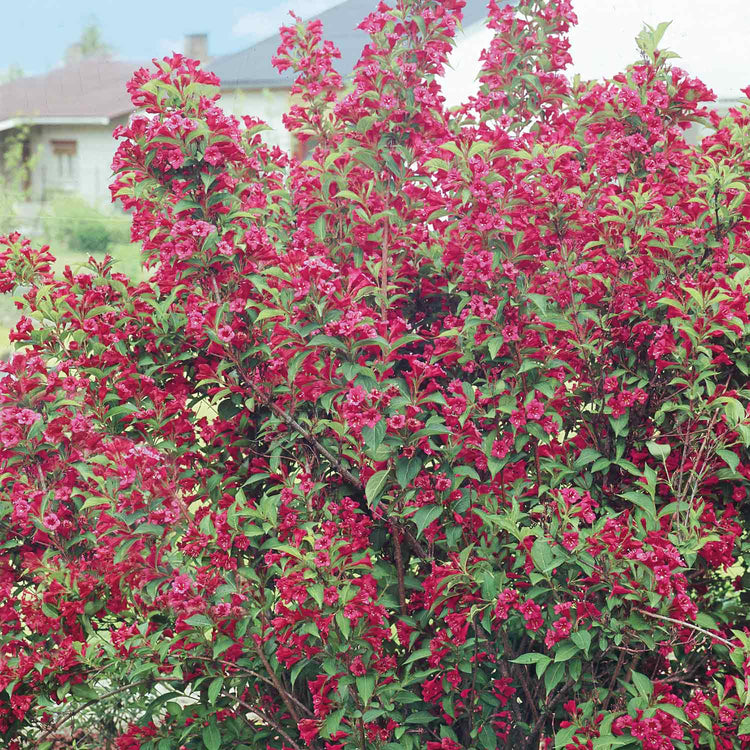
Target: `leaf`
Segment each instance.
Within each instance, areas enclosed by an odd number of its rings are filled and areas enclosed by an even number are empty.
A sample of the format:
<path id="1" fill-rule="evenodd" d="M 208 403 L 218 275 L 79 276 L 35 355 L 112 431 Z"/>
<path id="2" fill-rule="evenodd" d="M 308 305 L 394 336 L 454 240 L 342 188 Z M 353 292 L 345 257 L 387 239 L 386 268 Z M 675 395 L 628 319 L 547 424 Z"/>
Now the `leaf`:
<path id="1" fill-rule="evenodd" d="M 745 735 L 750 734 L 750 716 L 746 716 L 741 722 L 739 726 L 737 731 L 738 735 Z"/>
<path id="2" fill-rule="evenodd" d="M 221 635 L 217 640 L 213 647 L 213 658 L 215 659 L 231 647 L 235 643 L 234 639 L 226 635 Z"/>
<path id="3" fill-rule="evenodd" d="M 487 342 L 489 353 L 491 358 L 494 359 L 496 358 L 499 350 L 503 344 L 503 336 L 496 336 L 491 338 Z"/>
<path id="4" fill-rule="evenodd" d="M 369 703 L 375 688 L 375 680 L 374 675 L 365 675 L 356 678 L 357 691 L 361 699 L 363 706 L 367 706 Z"/>
<path id="5" fill-rule="evenodd" d="M 650 697 L 653 690 L 651 680 L 641 673 L 634 671 L 632 673 L 632 682 L 639 694 L 645 697 Z"/>
<path id="6" fill-rule="evenodd" d="M 422 533 L 426 527 L 430 525 L 434 521 L 441 516 L 443 510 L 442 506 L 431 505 L 420 508 L 414 515 L 411 520 L 416 524 L 418 535 Z"/>
<path id="7" fill-rule="evenodd" d="M 74 696 L 88 701 L 93 700 L 97 700 L 99 697 L 99 693 L 89 685 L 85 683 L 79 683 L 72 686 L 71 692 Z"/>
<path id="8" fill-rule="evenodd" d="M 544 654 L 533 652 L 535 653 L 527 653 L 509 661 L 511 663 L 524 664 L 529 665 L 544 661 L 548 662 L 552 661 L 550 657 Z"/>
<path id="9" fill-rule="evenodd" d="M 422 466 L 422 459 L 417 457 L 407 458 L 402 456 L 396 463 L 396 478 L 400 486 L 404 488 L 417 476 Z"/>
<path id="10" fill-rule="evenodd" d="M 479 736 L 479 740 L 482 746 L 488 750 L 495 750 L 497 747 L 497 735 L 488 721 L 482 729 Z"/>
<path id="11" fill-rule="evenodd" d="M 208 726 L 203 729 L 202 736 L 206 750 L 219 750 L 221 743 L 221 736 L 220 731 L 213 720 Z"/>
<path id="12" fill-rule="evenodd" d="M 563 662 L 568 660 L 581 651 L 575 643 L 563 643 L 557 650 L 555 653 L 555 662 Z"/>
<path id="13" fill-rule="evenodd" d="M 365 489 L 365 495 L 368 502 L 372 504 L 381 496 L 388 479 L 389 470 L 382 470 L 373 474 L 367 482 Z"/>
<path id="14" fill-rule="evenodd" d="M 560 683 L 563 678 L 565 671 L 565 664 L 562 662 L 556 662 L 551 665 L 546 672 L 544 677 L 546 694 L 549 695 L 554 688 Z"/>
<path id="15" fill-rule="evenodd" d="M 371 451 L 375 451 L 382 443 L 386 432 L 386 421 L 382 416 L 372 429 L 366 425 L 362 427 L 362 436 L 365 442 L 366 447 Z"/>
<path id="16" fill-rule="evenodd" d="M 621 496 L 643 510 L 649 518 L 656 520 L 656 510 L 654 500 L 649 496 L 644 493 L 635 491 L 629 491 L 621 494 Z"/>
<path id="17" fill-rule="evenodd" d="M 214 622 L 204 614 L 195 614 L 185 620 L 185 623 L 193 627 L 214 627 Z"/>
<path id="18" fill-rule="evenodd" d="M 740 460 L 736 453 L 730 450 L 721 449 L 717 451 L 718 456 L 722 458 L 729 467 L 733 473 L 736 473 Z"/>
<path id="19" fill-rule="evenodd" d="M 570 637 L 571 639 L 582 651 L 587 652 L 591 643 L 591 634 L 585 630 L 579 630 L 572 633 Z"/>
<path id="20" fill-rule="evenodd" d="M 564 747 L 570 743 L 578 728 L 575 724 L 562 729 L 555 734 L 555 749 Z"/>
<path id="21" fill-rule="evenodd" d="M 533 544 L 531 551 L 531 557 L 537 569 L 542 572 L 547 572 L 554 563 L 554 556 L 548 541 L 538 538 Z"/>
<path id="22" fill-rule="evenodd" d="M 107 504 L 111 504 L 109 498 L 98 496 L 100 497 L 91 497 L 84 502 L 81 507 L 81 511 L 82 510 L 92 507 L 95 507 Z"/>
<path id="23" fill-rule="evenodd" d="M 140 541 L 138 538 L 131 538 L 118 547 L 117 551 L 114 556 L 113 561 L 115 565 L 121 562 L 126 559 L 130 550 L 136 543 Z"/>
<path id="24" fill-rule="evenodd" d="M 574 468 L 580 468 L 589 464 L 601 457 L 601 453 L 593 448 L 584 448 L 579 455 L 574 464 Z"/>
<path id="25" fill-rule="evenodd" d="M 652 441 L 647 441 L 646 446 L 650 454 L 654 457 L 663 460 L 669 456 L 671 452 L 671 446 L 667 444 L 659 443 Z"/>
<path id="26" fill-rule="evenodd" d="M 213 706 L 216 702 L 217 697 L 220 693 L 223 686 L 224 678 L 219 676 L 212 680 L 208 688 L 207 693 L 208 700 L 210 705 Z"/>
<path id="27" fill-rule="evenodd" d="M 326 346 L 344 350 L 347 348 L 345 344 L 338 339 L 322 334 L 317 334 L 307 343 L 311 346 Z"/>

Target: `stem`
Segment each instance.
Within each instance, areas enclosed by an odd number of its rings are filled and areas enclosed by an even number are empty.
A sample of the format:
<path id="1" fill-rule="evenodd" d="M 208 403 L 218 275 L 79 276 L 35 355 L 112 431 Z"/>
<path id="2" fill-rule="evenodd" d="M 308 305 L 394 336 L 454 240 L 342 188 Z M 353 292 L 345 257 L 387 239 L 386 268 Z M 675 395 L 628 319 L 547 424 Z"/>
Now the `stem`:
<path id="1" fill-rule="evenodd" d="M 243 374 L 245 384 L 259 400 L 286 424 L 294 429 L 315 447 L 315 449 L 329 461 L 343 478 L 358 490 L 363 491 L 363 486 L 359 479 L 346 468 L 339 459 L 330 452 L 326 447 L 321 444 L 313 434 L 299 423 L 293 417 L 267 397 Z"/>
<path id="2" fill-rule="evenodd" d="M 637 608 L 636 611 L 646 616 L 665 621 L 688 628 L 701 633 L 725 645 L 730 649 L 734 649 L 736 647 L 733 643 L 714 633 L 708 630 L 684 621 L 650 612 L 649 611 Z"/>
<path id="3" fill-rule="evenodd" d="M 389 219 L 386 216 L 383 237 L 383 242 L 381 250 L 381 271 L 380 275 L 381 293 L 381 317 L 384 322 L 387 320 L 387 306 L 388 262 L 389 253 L 390 225 Z M 390 207 L 387 203 L 386 208 L 389 209 Z"/>
<path id="4" fill-rule="evenodd" d="M 300 718 L 295 709 L 291 697 L 281 683 L 272 668 L 263 650 L 262 644 L 256 642 L 256 650 L 266 670 L 271 681 L 278 692 L 295 723 L 299 724 Z"/>
<path id="5" fill-rule="evenodd" d="M 253 394 L 261 402 L 286 424 L 291 427 L 303 437 L 323 456 L 331 463 L 334 468 L 347 482 L 361 493 L 364 493 L 364 486 L 361 481 L 309 431 L 296 420 L 285 410 L 277 405 L 268 397 L 263 394 L 240 368 L 239 364 L 235 362 L 242 377 L 244 384 Z M 394 520 L 393 524 L 400 529 L 402 535 L 412 549 L 422 561 L 428 561 L 430 557 L 416 539 L 408 530 L 401 527 Z"/>
<path id="6" fill-rule="evenodd" d="M 539 720 L 540 716 L 535 702 L 531 694 L 526 677 L 526 670 L 517 672 L 518 681 L 521 685 L 527 703 L 531 710 L 535 722 Z M 515 657 L 510 645 L 507 634 L 504 630 L 501 630 L 501 637 L 503 642 L 504 652 L 503 657 L 507 659 Z"/>
<path id="7" fill-rule="evenodd" d="M 391 531 L 393 539 L 394 553 L 397 571 L 398 583 L 399 599 L 402 616 L 407 614 L 404 572 L 404 566 L 400 540 L 400 536 L 399 531 L 394 523 L 391 523 Z"/>
<path id="8" fill-rule="evenodd" d="M 225 693 L 221 694 L 235 701 L 249 712 L 256 716 L 277 731 L 289 744 L 295 750 L 302 750 L 291 738 L 282 727 L 260 709 L 252 706 L 236 696 Z"/>
<path id="9" fill-rule="evenodd" d="M 182 682 L 183 678 L 148 678 L 143 680 L 116 688 L 103 694 L 96 698 L 88 701 L 82 705 L 64 715 L 56 724 L 48 729 L 36 740 L 37 744 L 41 744 L 47 737 L 56 732 L 69 721 L 77 715 L 92 706 L 108 698 L 119 694 L 128 690 L 156 682 Z"/>
<path id="10" fill-rule="evenodd" d="M 277 689 L 275 684 L 272 679 L 265 677 L 257 672 L 224 660 L 217 660 L 207 657 L 192 655 L 188 658 L 207 662 L 214 664 L 220 664 L 235 669 L 240 673 L 252 676 L 268 685 Z M 293 694 L 289 693 L 288 696 L 297 706 L 309 716 L 312 717 L 313 715 L 309 708 L 303 703 L 296 698 Z"/>
<path id="11" fill-rule="evenodd" d="M 613 689 L 617 678 L 621 671 L 625 656 L 625 650 L 621 649 L 616 666 L 607 688 L 607 693 L 602 707 L 602 711 L 606 711 L 613 693 Z"/>

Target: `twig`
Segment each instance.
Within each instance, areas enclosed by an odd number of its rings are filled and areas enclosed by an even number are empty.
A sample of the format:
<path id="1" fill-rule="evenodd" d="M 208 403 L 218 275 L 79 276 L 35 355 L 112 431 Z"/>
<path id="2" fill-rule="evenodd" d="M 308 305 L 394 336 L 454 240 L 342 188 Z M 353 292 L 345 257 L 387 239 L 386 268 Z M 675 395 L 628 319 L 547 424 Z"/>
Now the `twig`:
<path id="1" fill-rule="evenodd" d="M 733 643 L 714 633 L 708 630 L 684 621 L 650 612 L 642 609 L 636 608 L 636 611 L 646 616 L 665 621 L 694 630 L 708 636 L 732 649 L 736 647 Z"/>
<path id="2" fill-rule="evenodd" d="M 256 643 L 256 650 L 270 678 L 292 717 L 298 725 L 301 719 L 294 708 L 291 697 L 281 683 L 272 668 L 265 654 L 261 643 Z"/>
<path id="3" fill-rule="evenodd" d="M 246 385 L 261 402 L 286 424 L 291 427 L 315 447 L 315 449 L 329 461 L 340 475 L 349 483 L 360 491 L 364 490 L 361 481 L 344 466 L 342 462 L 318 441 L 316 437 L 289 414 L 261 392 L 247 377 L 243 377 Z"/>
<path id="4" fill-rule="evenodd" d="M 156 682 L 182 682 L 184 678 L 156 678 L 152 677 L 143 680 L 116 688 L 88 701 L 82 705 L 70 711 L 66 714 L 53 726 L 48 729 L 36 740 L 37 744 L 41 744 L 47 737 L 56 732 L 70 720 L 83 711 L 92 706 L 108 698 L 129 690 L 135 688 Z"/>
<path id="5" fill-rule="evenodd" d="M 286 411 L 261 392 L 253 382 L 238 368 L 245 385 L 250 389 L 257 399 L 270 409 L 278 417 L 286 424 L 291 427 L 303 437 L 323 456 L 329 461 L 339 475 L 343 477 L 346 481 L 361 493 L 364 493 L 364 486 L 361 481 L 308 430 L 297 421 Z M 399 528 L 404 538 L 417 556 L 424 561 L 428 561 L 430 557 L 416 539 L 408 530 L 401 527 L 394 520 L 393 525 Z"/>
<path id="6" fill-rule="evenodd" d="M 399 535 L 399 531 L 395 524 L 391 522 L 391 532 L 393 540 L 394 554 L 396 564 L 398 583 L 399 600 L 402 616 L 407 614 L 404 574 L 404 567 L 401 547 Z"/>
<path id="7" fill-rule="evenodd" d="M 255 671 L 233 663 L 222 660 L 213 659 L 210 657 L 205 657 L 196 655 L 192 655 L 188 658 L 197 660 L 204 661 L 214 664 L 219 664 L 233 668 L 244 674 L 250 675 L 272 687 L 278 689 L 273 680 L 265 677 L 259 673 Z M 309 716 L 314 716 L 309 708 L 292 694 L 288 692 L 288 697 Z"/>
<path id="8" fill-rule="evenodd" d="M 617 678 L 620 674 L 625 657 L 625 650 L 621 649 L 615 669 L 612 674 L 610 681 L 608 685 L 605 699 L 602 707 L 602 711 L 606 711 L 613 694 L 613 689 Z"/>
<path id="9" fill-rule="evenodd" d="M 278 732 L 289 744 L 295 750 L 302 750 L 291 738 L 279 724 L 272 719 L 261 709 L 252 706 L 238 697 L 228 693 L 221 694 L 235 701 L 249 712 L 256 716 Z"/>
<path id="10" fill-rule="evenodd" d="M 539 721 L 539 713 L 537 709 L 536 704 L 531 694 L 526 677 L 527 671 L 524 669 L 518 672 L 518 680 L 520 683 L 528 704 L 532 712 L 535 721 Z M 501 638 L 503 642 L 504 652 L 504 659 L 515 658 L 508 639 L 507 633 L 501 629 Z"/>

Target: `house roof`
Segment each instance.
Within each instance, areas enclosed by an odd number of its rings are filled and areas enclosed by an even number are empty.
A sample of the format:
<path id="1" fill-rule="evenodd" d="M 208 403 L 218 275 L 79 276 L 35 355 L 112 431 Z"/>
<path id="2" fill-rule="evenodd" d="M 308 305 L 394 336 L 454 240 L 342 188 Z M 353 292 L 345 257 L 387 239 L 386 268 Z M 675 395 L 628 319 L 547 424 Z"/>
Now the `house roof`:
<path id="1" fill-rule="evenodd" d="M 245 88 L 290 88 L 294 79 L 294 74 L 288 71 L 282 74 L 271 65 L 271 59 L 276 53 L 281 41 L 279 33 L 238 52 L 214 58 L 209 65 L 212 72 L 219 76 L 223 89 Z M 332 41 L 340 50 L 341 58 L 334 61 L 334 66 L 342 76 L 352 71 L 369 37 L 368 33 L 356 28 L 364 18 L 376 8 L 377 0 L 347 0 L 313 17 L 322 21 L 324 38 Z M 463 27 L 467 28 L 485 19 L 487 15 L 487 0 L 467 0 L 463 13 Z"/>
<path id="2" fill-rule="evenodd" d="M 134 110 L 125 84 L 142 63 L 124 62 L 101 58 L 90 59 L 55 69 L 44 75 L 22 78 L 0 85 L 0 130 L 15 126 L 21 122 L 59 122 L 107 124 L 113 118 Z"/>

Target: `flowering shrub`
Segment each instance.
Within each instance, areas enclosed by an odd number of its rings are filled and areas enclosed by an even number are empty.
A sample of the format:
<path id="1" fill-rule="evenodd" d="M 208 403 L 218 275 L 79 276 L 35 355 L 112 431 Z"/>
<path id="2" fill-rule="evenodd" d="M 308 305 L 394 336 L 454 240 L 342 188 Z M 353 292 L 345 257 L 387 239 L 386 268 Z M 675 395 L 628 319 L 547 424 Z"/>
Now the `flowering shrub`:
<path id="1" fill-rule="evenodd" d="M 362 23 L 371 37 L 347 90 L 330 62 L 337 54 L 315 23 L 285 28 L 276 65 L 298 72 L 287 126 L 316 146 L 302 164 L 263 144 L 261 122 L 222 113 L 214 77 L 178 55 L 136 73 L 129 90 L 144 111 L 119 130 L 113 194 L 133 214 L 132 231 L 153 274 L 135 285 L 105 261 L 91 260 L 86 272 L 52 276 L 49 253 L 14 234 L 3 240 L 1 289 L 22 285 L 25 315 L 12 336 L 23 348 L 1 369 L 0 408 L 0 728 L 8 748 L 53 748 L 87 711 L 127 696 L 130 721 L 116 727 L 119 750 L 270 748 L 453 750 L 461 748 L 729 748 L 750 746 L 750 625 L 748 619 L 750 404 L 750 114 L 744 104 L 722 121 L 702 108 L 713 96 L 658 49 L 663 26 L 640 35 L 642 60 L 608 82 L 568 82 L 566 32 L 574 17 L 568 1 L 524 0 L 517 9 L 488 4 L 494 39 L 484 54 L 479 93 L 455 111 L 445 109 L 438 83 L 460 17 L 462 0 L 399 0 L 393 10 L 383 4 Z M 713 127 L 699 146 L 685 142 L 685 129 L 700 120 Z"/>

